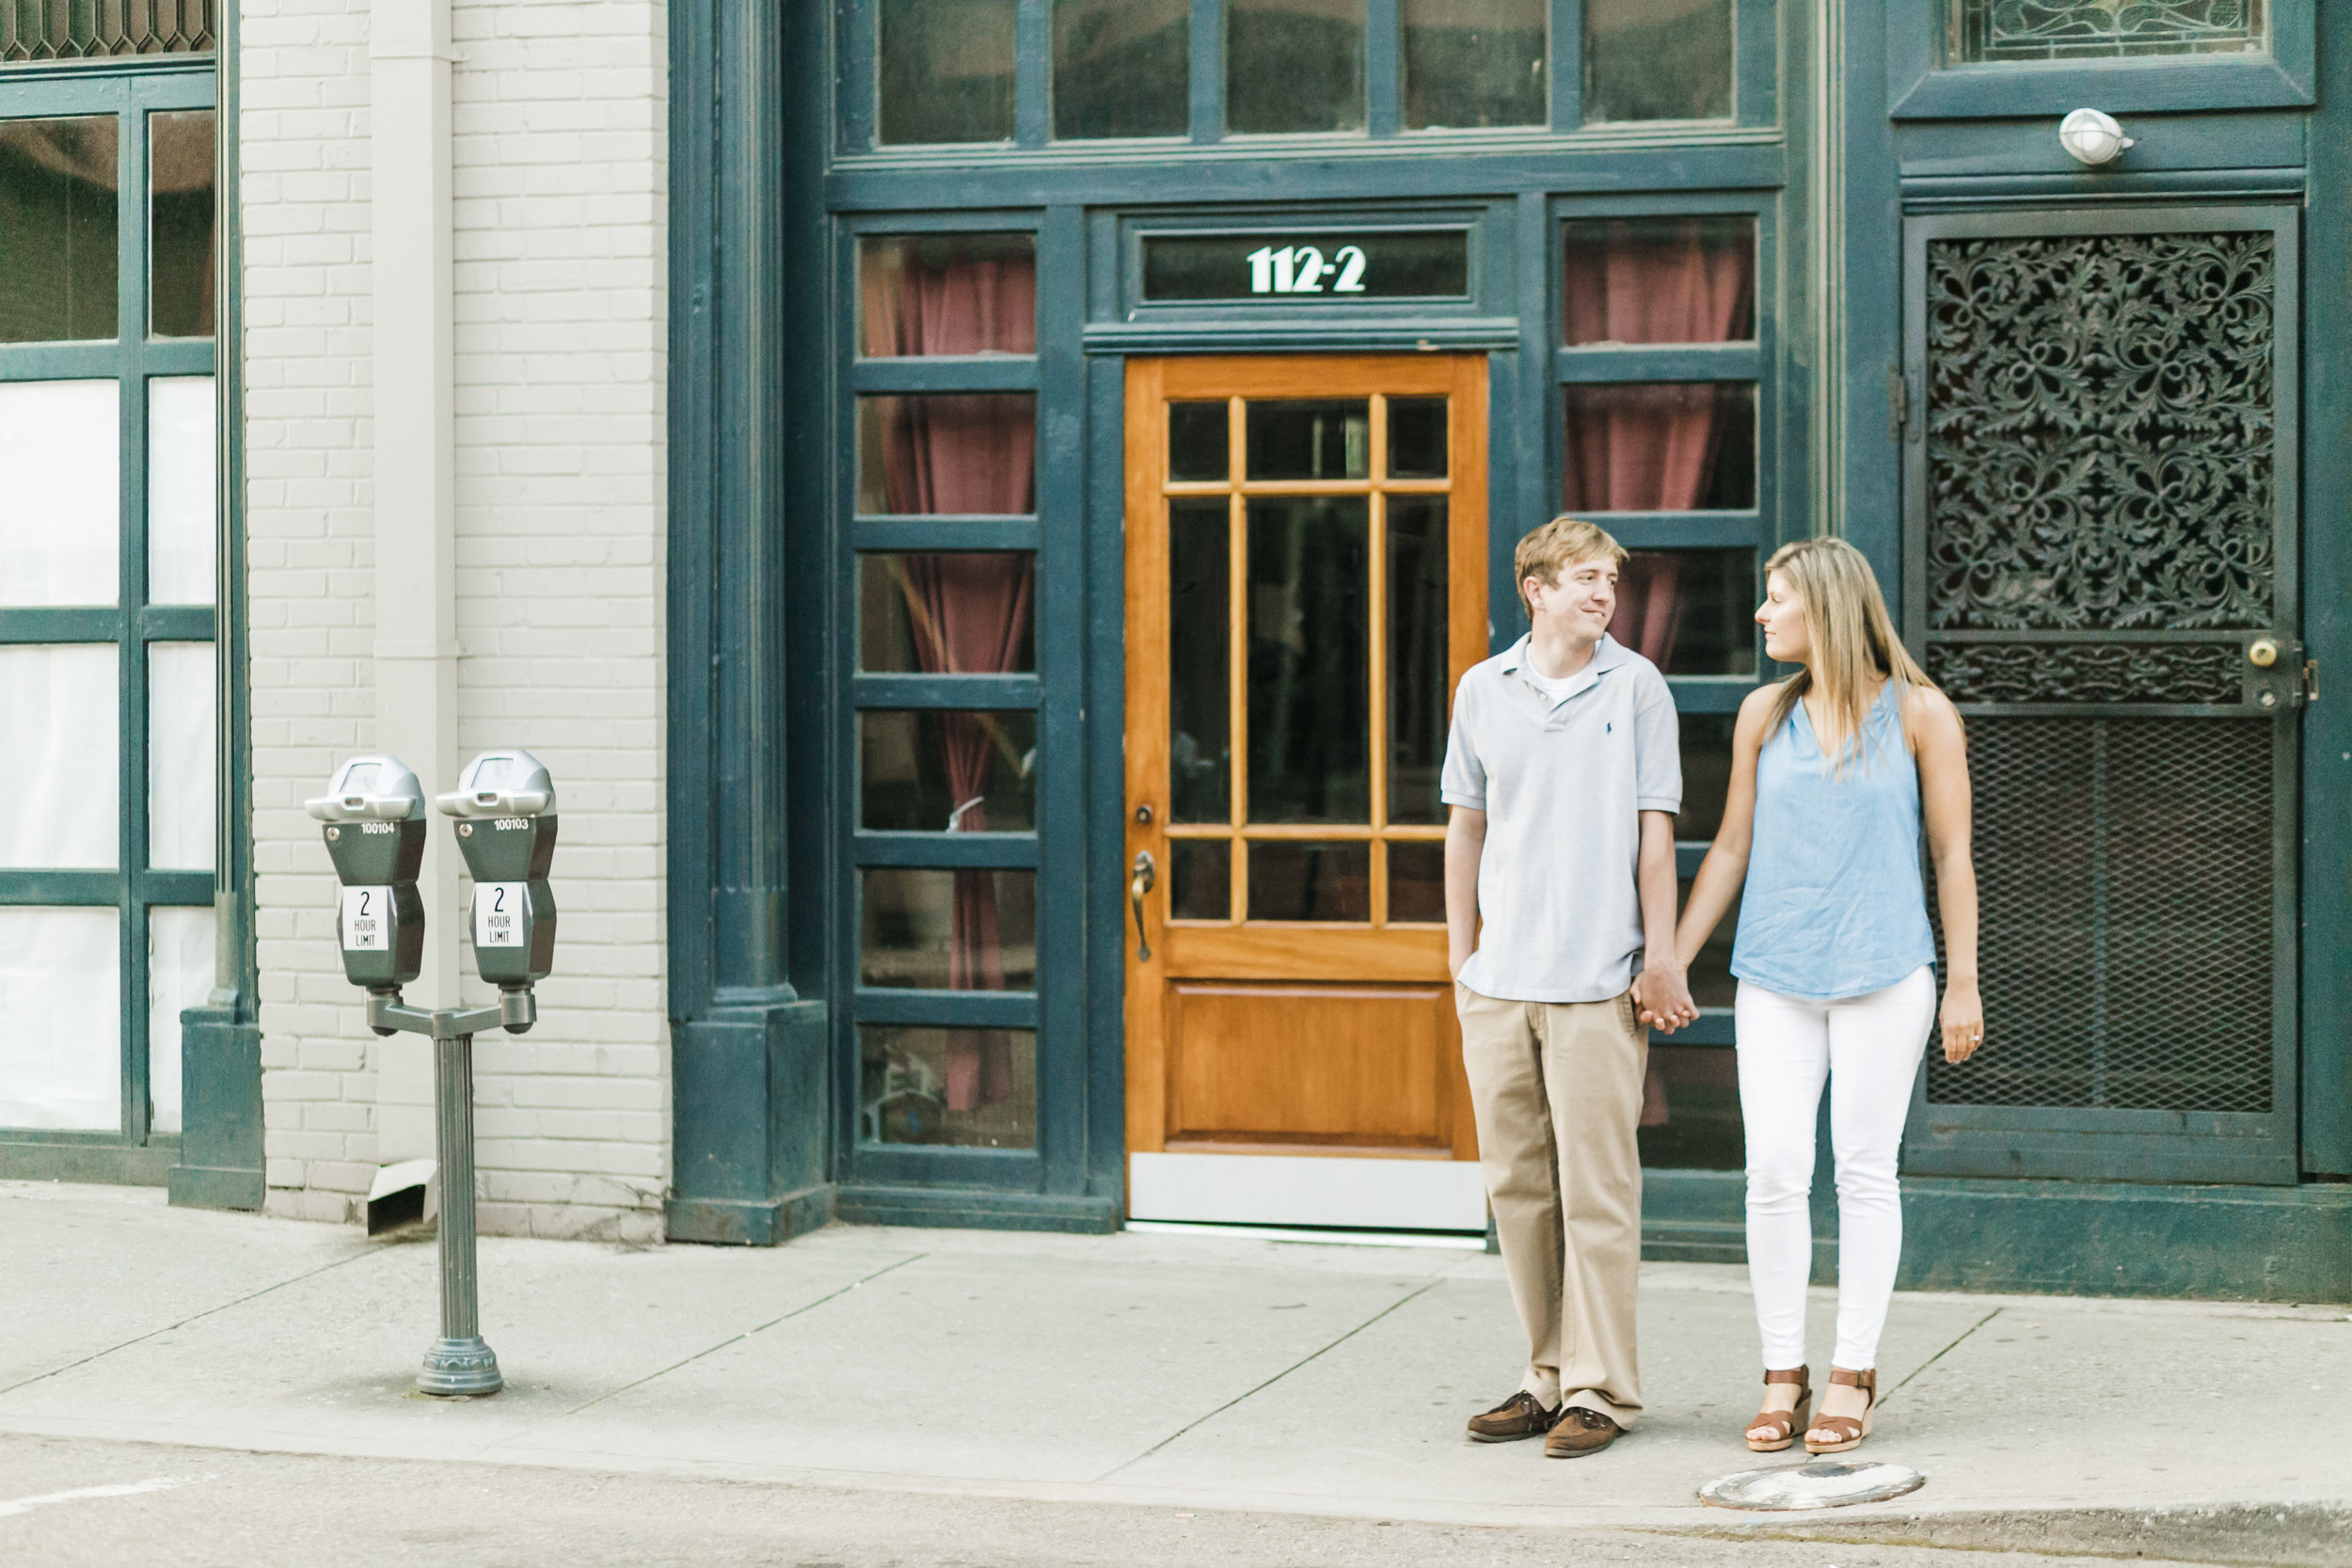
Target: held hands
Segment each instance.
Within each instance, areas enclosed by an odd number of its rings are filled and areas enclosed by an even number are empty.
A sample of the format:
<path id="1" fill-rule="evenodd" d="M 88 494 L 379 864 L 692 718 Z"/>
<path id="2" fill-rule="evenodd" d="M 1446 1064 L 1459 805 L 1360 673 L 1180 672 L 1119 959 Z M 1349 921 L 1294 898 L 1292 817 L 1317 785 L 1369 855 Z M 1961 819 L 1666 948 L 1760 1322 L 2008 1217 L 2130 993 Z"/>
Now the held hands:
<path id="1" fill-rule="evenodd" d="M 1983 1010 L 1979 986 L 1975 979 L 1955 979 L 1947 983 L 1941 1010 L 1941 1035 L 1946 1062 L 1955 1064 L 1966 1061 L 1982 1044 L 1984 1032 Z"/>
<path id="2" fill-rule="evenodd" d="M 1697 1020 L 1699 1010 L 1690 995 L 1685 970 L 1677 963 L 1649 960 L 1632 984 L 1631 994 L 1639 1022 L 1667 1035 Z"/>

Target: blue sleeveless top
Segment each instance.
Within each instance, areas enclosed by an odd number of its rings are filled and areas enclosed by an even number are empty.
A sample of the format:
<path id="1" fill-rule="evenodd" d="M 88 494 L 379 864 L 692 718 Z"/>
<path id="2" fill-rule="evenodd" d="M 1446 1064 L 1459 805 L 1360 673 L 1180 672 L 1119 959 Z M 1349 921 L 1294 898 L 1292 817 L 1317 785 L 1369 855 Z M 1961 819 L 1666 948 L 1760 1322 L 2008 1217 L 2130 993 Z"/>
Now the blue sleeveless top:
<path id="1" fill-rule="evenodd" d="M 1826 1001 L 1866 994 L 1889 987 L 1935 958 L 1921 868 L 1921 810 L 1917 767 L 1903 741 L 1898 706 L 1902 687 L 1890 679 L 1865 719 L 1861 754 L 1851 759 L 1843 776 L 1834 776 L 1801 701 L 1759 752 L 1752 846 L 1731 966 L 1733 975 L 1784 995 Z"/>

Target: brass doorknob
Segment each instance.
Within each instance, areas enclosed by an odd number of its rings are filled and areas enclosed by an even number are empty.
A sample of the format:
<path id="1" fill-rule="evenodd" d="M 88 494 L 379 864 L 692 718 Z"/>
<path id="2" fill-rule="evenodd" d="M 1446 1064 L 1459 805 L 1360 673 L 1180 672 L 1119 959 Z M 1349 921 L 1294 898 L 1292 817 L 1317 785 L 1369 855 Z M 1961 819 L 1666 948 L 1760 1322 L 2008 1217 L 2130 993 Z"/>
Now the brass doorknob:
<path id="1" fill-rule="evenodd" d="M 2256 640 L 2248 646 L 2247 655 L 2249 661 L 2256 667 L 2266 669 L 2276 664 L 2280 653 L 2279 644 L 2273 638 L 2264 637 Z"/>

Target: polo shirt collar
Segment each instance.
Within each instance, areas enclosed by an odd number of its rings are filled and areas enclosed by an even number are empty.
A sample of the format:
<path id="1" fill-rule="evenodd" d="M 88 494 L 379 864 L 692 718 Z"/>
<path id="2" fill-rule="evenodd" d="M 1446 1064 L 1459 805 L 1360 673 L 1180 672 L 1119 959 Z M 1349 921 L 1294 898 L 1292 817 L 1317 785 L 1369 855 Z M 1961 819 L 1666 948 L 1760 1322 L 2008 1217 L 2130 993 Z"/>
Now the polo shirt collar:
<path id="1" fill-rule="evenodd" d="M 1605 631 L 1591 657 L 1571 680 L 1556 702 L 1564 703 L 1590 689 L 1602 674 L 1625 663 L 1630 656 L 1629 651 Z M 1532 634 L 1524 634 L 1502 655 L 1504 673 L 1518 675 L 1526 665 Z M 1548 696 L 1531 683 L 1524 683 L 1533 691 Z"/>

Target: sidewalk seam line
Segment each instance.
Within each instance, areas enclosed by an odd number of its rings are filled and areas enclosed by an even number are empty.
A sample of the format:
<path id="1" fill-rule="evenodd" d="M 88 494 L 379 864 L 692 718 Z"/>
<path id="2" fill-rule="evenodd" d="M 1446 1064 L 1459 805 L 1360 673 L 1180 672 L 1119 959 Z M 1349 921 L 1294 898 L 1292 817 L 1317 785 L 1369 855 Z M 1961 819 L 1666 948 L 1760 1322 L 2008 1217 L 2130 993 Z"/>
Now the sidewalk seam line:
<path id="1" fill-rule="evenodd" d="M 1443 1279 L 1432 1279 L 1295 1363 L 1200 1416 L 1141 1452 L 1095 1477 L 1089 1485 L 1098 1485 L 1160 1450 L 1205 1422 L 1246 1401 L 1318 1358 L 1438 1286 Z"/>
<path id="2" fill-rule="evenodd" d="M 1907 1375 L 1891 1389 L 1875 1401 L 1881 1406 L 1981 1328 L 2007 1310 L 2007 1307 L 1996 1307 L 1984 1317 L 1970 1326 Z"/>
<path id="3" fill-rule="evenodd" d="M 929 1254 L 919 1253 L 901 1259 L 765 1323 L 714 1343 L 669 1366 L 660 1368 L 522 1430 L 493 1447 L 501 1447 L 547 1424 L 568 1418 L 643 1385 L 660 1378 L 731 1345 L 741 1342 L 795 1317 L 813 1310 L 898 1269 L 924 1259 Z"/>
<path id="4" fill-rule="evenodd" d="M 375 1254 L 380 1248 L 371 1246 L 300 1274 L 98 1351 L 0 1389 L 0 1398 L 135 1345 L 335 1269 Z"/>

